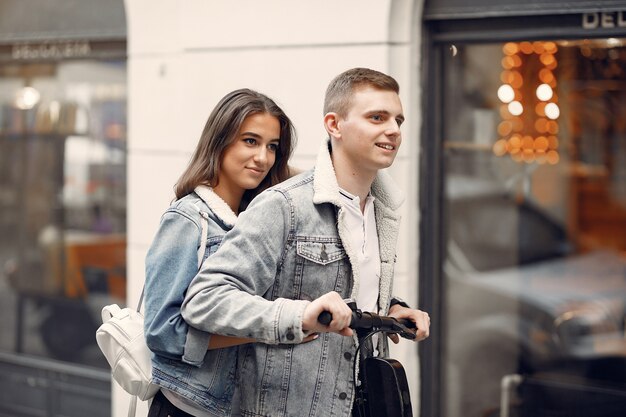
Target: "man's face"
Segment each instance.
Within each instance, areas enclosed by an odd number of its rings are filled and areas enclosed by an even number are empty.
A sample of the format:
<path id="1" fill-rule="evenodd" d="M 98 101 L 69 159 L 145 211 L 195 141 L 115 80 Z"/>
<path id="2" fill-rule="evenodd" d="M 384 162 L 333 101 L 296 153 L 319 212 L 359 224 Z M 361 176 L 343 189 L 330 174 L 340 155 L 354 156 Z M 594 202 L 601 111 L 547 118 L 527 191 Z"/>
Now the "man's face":
<path id="1" fill-rule="evenodd" d="M 340 135 L 341 148 L 346 158 L 353 162 L 353 167 L 372 172 L 388 167 L 393 163 L 402 140 L 400 126 L 404 122 L 403 110 L 398 94 L 392 91 L 380 90 L 369 86 L 360 87 L 354 92 L 348 112 L 344 117 L 339 116 L 337 122 L 337 128 Z"/>

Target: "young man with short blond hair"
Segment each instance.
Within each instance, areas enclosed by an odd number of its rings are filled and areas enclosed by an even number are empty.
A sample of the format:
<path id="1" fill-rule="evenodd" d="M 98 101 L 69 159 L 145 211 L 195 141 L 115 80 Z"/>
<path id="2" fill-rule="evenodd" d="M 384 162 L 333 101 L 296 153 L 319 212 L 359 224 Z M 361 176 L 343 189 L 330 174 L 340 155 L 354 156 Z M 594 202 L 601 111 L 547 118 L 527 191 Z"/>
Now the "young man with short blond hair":
<path id="1" fill-rule="evenodd" d="M 417 324 L 417 340 L 428 338 L 430 319 L 425 312 L 413 309 L 391 295 L 399 222 L 398 210 L 403 198 L 388 175 L 380 170 L 392 165 L 402 141 L 400 126 L 405 121 L 397 82 L 386 74 L 366 68 L 354 68 L 337 76 L 328 86 L 324 107 L 324 125 L 329 137 L 321 145 L 315 168 L 267 190 L 257 197 L 240 216 L 234 229 L 226 236 L 217 252 L 203 266 L 189 288 L 182 311 L 184 319 L 192 326 L 210 333 L 253 338 L 261 342 L 240 346 L 238 358 L 238 383 L 241 415 L 246 417 L 289 416 L 350 416 L 355 395 L 352 364 L 357 348 L 349 325 L 351 313 L 344 300 L 354 300 L 361 310 L 410 319 Z M 330 311 L 334 318 L 327 327 L 317 322 L 322 311 Z M 379 337 L 378 350 L 386 354 L 387 340 Z M 300 344 L 310 333 L 320 333 L 316 340 Z"/>

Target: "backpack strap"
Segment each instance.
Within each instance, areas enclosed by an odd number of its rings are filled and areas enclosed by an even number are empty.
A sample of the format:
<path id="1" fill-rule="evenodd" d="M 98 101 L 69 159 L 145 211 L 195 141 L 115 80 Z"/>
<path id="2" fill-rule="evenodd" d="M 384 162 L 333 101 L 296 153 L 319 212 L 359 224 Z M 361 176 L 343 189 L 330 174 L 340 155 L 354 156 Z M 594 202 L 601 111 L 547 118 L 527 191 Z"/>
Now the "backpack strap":
<path id="1" fill-rule="evenodd" d="M 201 243 L 197 254 L 198 258 L 198 271 L 201 266 L 204 259 L 204 254 L 207 241 L 208 237 L 208 215 L 206 212 L 200 211 L 201 221 L 202 232 L 201 237 Z"/>
<path id="2" fill-rule="evenodd" d="M 136 417 L 137 399 L 139 398 L 135 395 L 133 395 L 132 394 L 131 399 L 129 404 L 128 417 Z"/>
<path id="3" fill-rule="evenodd" d="M 202 264 L 204 257 L 205 249 L 208 238 L 208 213 L 201 211 L 199 211 L 201 218 L 201 241 L 200 245 L 198 249 L 197 255 L 198 271 Z M 144 283 L 139 299 L 136 311 L 140 312 L 142 305 L 144 296 L 145 288 L 145 283 Z"/>

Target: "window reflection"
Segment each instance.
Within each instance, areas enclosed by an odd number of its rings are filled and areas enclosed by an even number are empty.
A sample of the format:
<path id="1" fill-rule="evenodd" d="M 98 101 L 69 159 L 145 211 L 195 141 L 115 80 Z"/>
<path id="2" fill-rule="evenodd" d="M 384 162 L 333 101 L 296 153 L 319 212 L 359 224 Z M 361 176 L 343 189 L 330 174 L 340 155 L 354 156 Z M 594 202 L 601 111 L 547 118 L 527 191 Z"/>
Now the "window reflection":
<path id="1" fill-rule="evenodd" d="M 569 415 L 582 403 L 594 411 L 584 415 L 612 416 L 626 408 L 626 340 L 624 332 L 626 305 L 626 47 L 623 38 L 603 40 L 533 41 L 492 44 L 456 45 L 456 57 L 445 54 L 444 129 L 447 252 L 443 266 L 447 291 L 445 295 L 446 327 L 444 401 L 448 417 L 499 416 L 502 396 L 506 396 L 512 415 Z M 606 397 L 598 396 L 598 390 L 605 390 Z"/>
<path id="2" fill-rule="evenodd" d="M 57 63 L 7 64 L 0 66 L 0 157 L 0 328 L 2 335 L 0 349 L 5 352 L 16 352 L 101 367 L 108 367 L 98 350 L 94 337 L 103 305 L 113 302 L 123 303 L 125 299 L 126 251 L 126 63 L 83 60 Z"/>

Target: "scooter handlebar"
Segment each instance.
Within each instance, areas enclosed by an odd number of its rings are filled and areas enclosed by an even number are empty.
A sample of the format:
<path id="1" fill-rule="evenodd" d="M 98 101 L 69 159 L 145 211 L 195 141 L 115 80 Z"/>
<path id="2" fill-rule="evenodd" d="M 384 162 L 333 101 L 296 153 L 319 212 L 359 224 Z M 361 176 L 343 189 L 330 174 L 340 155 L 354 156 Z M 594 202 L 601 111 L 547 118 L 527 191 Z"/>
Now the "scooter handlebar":
<path id="1" fill-rule="evenodd" d="M 355 330 L 360 330 L 381 331 L 391 333 L 397 333 L 403 337 L 411 340 L 415 339 L 415 323 L 408 319 L 398 319 L 388 316 L 381 316 L 377 314 L 369 312 L 363 312 L 355 308 L 352 313 L 352 317 L 349 327 Z M 318 317 L 318 323 L 328 326 L 332 320 L 332 314 L 327 311 L 323 311 Z"/>

